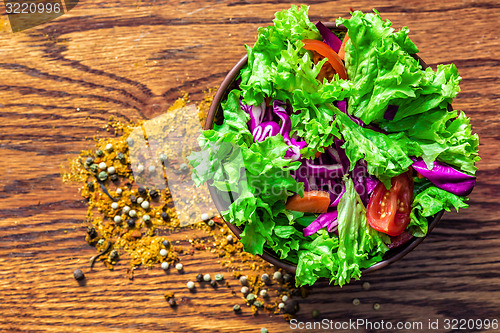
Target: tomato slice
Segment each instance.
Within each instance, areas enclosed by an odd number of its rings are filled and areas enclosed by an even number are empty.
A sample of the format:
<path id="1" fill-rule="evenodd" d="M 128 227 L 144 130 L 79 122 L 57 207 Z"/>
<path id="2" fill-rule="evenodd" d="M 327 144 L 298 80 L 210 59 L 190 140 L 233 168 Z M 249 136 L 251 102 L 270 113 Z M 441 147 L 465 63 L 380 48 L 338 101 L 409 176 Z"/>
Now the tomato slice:
<path id="1" fill-rule="evenodd" d="M 328 62 L 339 76 L 339 78 L 347 80 L 348 79 L 346 71 L 341 59 L 335 51 L 329 46 L 325 43 L 318 40 L 305 39 L 301 41 L 304 43 L 304 49 L 316 52 L 323 57 L 328 59 Z"/>
<path id="2" fill-rule="evenodd" d="M 330 196 L 328 192 L 322 191 L 305 191 L 303 197 L 301 197 L 297 194 L 289 198 L 285 206 L 285 208 L 289 210 L 302 212 L 313 213 L 326 213 L 330 204 Z"/>
<path id="3" fill-rule="evenodd" d="M 410 221 L 411 205 L 413 197 L 413 179 L 407 172 L 391 179 L 391 187 L 388 191 L 382 182 L 377 185 L 371 197 L 367 207 L 367 219 L 370 226 L 379 231 L 387 234 L 391 236 L 399 236 L 406 228 Z"/>

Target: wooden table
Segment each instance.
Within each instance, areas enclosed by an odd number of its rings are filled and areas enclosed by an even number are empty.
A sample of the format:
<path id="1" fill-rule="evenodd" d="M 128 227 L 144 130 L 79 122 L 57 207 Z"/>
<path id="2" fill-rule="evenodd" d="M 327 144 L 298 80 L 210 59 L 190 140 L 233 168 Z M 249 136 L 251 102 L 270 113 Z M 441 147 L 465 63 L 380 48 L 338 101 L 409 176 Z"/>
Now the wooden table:
<path id="1" fill-rule="evenodd" d="M 0 168 L 3 173 L 0 184 L 0 332 L 259 332 L 263 326 L 271 332 L 289 332 L 294 328 L 279 315 L 233 315 L 232 306 L 239 299 L 225 290 L 214 292 L 204 288 L 192 297 L 190 304 L 171 310 L 162 296 L 167 290 L 185 293 L 186 278 L 176 274 L 166 275 L 159 269 L 139 269 L 132 282 L 125 277 L 126 263 L 109 272 L 101 263 L 87 274 L 87 284 L 80 287 L 71 274 L 76 267 L 87 267 L 89 258 L 97 252 L 84 241 L 86 207 L 78 193 L 76 185 L 64 185 L 61 180 L 61 164 L 92 144 L 90 138 L 95 134 L 107 136 L 104 126 L 110 116 L 123 120 L 150 118 L 159 114 L 184 91 L 190 92 L 192 101 L 200 101 L 206 88 L 217 86 L 231 67 L 245 52 L 242 44 L 254 42 L 257 27 L 269 24 L 275 11 L 290 7 L 277 1 L 126 1 L 82 1 L 69 13 L 49 23 L 15 34 L 11 32 L 5 14 L 0 19 Z M 456 63 L 462 77 L 461 92 L 453 106 L 466 112 L 480 138 L 480 155 L 477 187 L 470 197 L 470 208 L 460 213 L 447 213 L 438 226 L 419 247 L 399 262 L 342 288 L 320 283 L 301 304 L 298 321 L 312 321 L 311 309 L 321 309 L 321 318 L 337 322 L 364 319 L 374 322 L 423 322 L 425 332 L 429 321 L 439 321 L 439 332 L 444 332 L 444 319 L 500 319 L 500 227 L 498 223 L 500 189 L 498 152 L 500 117 L 499 81 L 500 73 L 499 23 L 500 7 L 496 1 L 364 1 L 310 1 L 312 20 L 329 20 L 348 15 L 350 6 L 365 11 L 376 8 L 398 28 L 407 25 L 423 59 L 433 67 L 440 63 Z M 206 253 L 194 257 L 190 263 L 200 271 L 222 271 L 216 255 Z M 368 291 L 361 287 L 366 280 L 372 285 Z M 351 303 L 355 297 L 362 303 L 357 307 Z M 377 312 L 373 308 L 374 302 L 382 306 Z"/>

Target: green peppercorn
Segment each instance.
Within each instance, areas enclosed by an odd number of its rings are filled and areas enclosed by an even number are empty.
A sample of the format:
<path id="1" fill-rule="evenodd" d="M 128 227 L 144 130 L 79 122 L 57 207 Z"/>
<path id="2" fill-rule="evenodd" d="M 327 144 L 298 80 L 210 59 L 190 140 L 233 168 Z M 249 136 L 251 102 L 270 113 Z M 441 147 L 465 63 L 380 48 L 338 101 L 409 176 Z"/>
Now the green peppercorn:
<path id="1" fill-rule="evenodd" d="M 94 163 L 94 159 L 92 157 L 88 157 L 86 160 L 86 165 L 89 166 L 93 164 Z"/>
<path id="2" fill-rule="evenodd" d="M 134 141 L 132 137 L 128 137 L 126 140 L 127 144 L 131 147 L 134 145 Z"/>
<path id="3" fill-rule="evenodd" d="M 256 301 L 252 304 L 259 308 L 263 306 L 263 303 L 259 301 Z"/>
<path id="4" fill-rule="evenodd" d="M 117 174 L 113 174 L 110 176 L 110 180 L 114 182 L 116 182 L 119 178 Z"/>
<path id="5" fill-rule="evenodd" d="M 261 328 L 261 333 L 268 333 L 268 330 L 265 328 Z"/>
<path id="6" fill-rule="evenodd" d="M 319 318 L 320 314 L 320 313 L 317 309 L 313 309 L 315 310 L 312 310 L 312 317 L 315 319 Z"/>
<path id="7" fill-rule="evenodd" d="M 124 154 L 120 152 L 121 153 L 118 153 L 116 157 L 119 161 L 123 162 L 125 160 L 125 156 Z"/>
<path id="8" fill-rule="evenodd" d="M 236 312 L 240 312 L 241 310 L 241 309 L 240 305 L 237 304 L 233 306 L 233 311 Z"/>
<path id="9" fill-rule="evenodd" d="M 216 223 L 212 220 L 209 220 L 207 223 L 207 224 L 209 227 L 213 227 L 215 224 Z"/>
<path id="10" fill-rule="evenodd" d="M 360 300 L 358 298 L 354 298 L 356 299 L 353 299 L 352 304 L 356 306 L 360 304 Z"/>
<path id="11" fill-rule="evenodd" d="M 369 290 L 370 288 L 370 284 L 369 282 L 365 282 L 362 284 L 362 288 L 365 290 Z"/>
<path id="12" fill-rule="evenodd" d="M 95 164 L 90 165 L 90 167 L 89 167 L 91 171 L 91 172 L 96 173 L 98 170 L 98 165 L 94 163 Z"/>
<path id="13" fill-rule="evenodd" d="M 223 275 L 221 274 L 216 274 L 215 276 L 215 280 L 218 281 L 222 281 L 223 279 Z"/>
<path id="14" fill-rule="evenodd" d="M 98 175 L 98 179 L 103 182 L 108 178 L 108 176 L 106 172 L 105 171 L 101 171 Z"/>
<path id="15" fill-rule="evenodd" d="M 251 303 L 253 303 L 255 301 L 256 297 L 253 293 L 249 293 L 246 297 L 246 300 Z"/>
<path id="16" fill-rule="evenodd" d="M 93 192 L 95 188 L 94 187 L 94 183 L 93 181 L 89 181 L 87 184 L 88 190 L 92 192 L 92 190 Z"/>
<path id="17" fill-rule="evenodd" d="M 102 150 L 98 149 L 98 151 L 97 149 L 95 153 L 96 155 L 96 156 L 100 157 L 104 156 L 104 152 Z"/>
<path id="18" fill-rule="evenodd" d="M 381 307 L 382 306 L 378 303 L 374 303 L 373 305 L 373 309 L 376 311 L 380 309 Z"/>

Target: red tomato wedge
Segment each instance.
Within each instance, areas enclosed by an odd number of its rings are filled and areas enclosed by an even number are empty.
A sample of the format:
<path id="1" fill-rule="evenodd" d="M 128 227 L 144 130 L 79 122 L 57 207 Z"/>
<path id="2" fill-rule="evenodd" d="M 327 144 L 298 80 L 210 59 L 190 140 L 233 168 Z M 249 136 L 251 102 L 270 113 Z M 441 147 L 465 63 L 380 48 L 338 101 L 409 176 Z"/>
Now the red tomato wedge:
<path id="1" fill-rule="evenodd" d="M 391 187 L 388 191 L 381 182 L 376 186 L 367 207 L 367 220 L 371 227 L 379 231 L 387 234 L 391 236 L 399 236 L 406 228 L 410 221 L 411 205 L 413 197 L 413 180 L 408 173 L 404 173 L 391 179 Z"/>
<path id="2" fill-rule="evenodd" d="M 341 58 L 343 61 L 345 58 L 345 46 L 350 37 L 348 35 L 347 32 L 340 47 L 338 54 L 339 58 Z"/>
<path id="3" fill-rule="evenodd" d="M 339 78 L 347 80 L 348 79 L 346 71 L 341 59 L 339 57 L 337 53 L 329 46 L 325 43 L 318 40 L 305 39 L 301 41 L 304 43 L 304 49 L 312 51 L 317 53 L 323 57 L 328 59 L 328 62 L 339 76 Z"/>
<path id="4" fill-rule="evenodd" d="M 309 191 L 304 193 L 303 197 L 297 194 L 289 198 L 286 204 L 285 208 L 289 210 L 302 212 L 309 213 L 326 213 L 330 204 L 330 196 L 328 192 L 322 191 Z"/>

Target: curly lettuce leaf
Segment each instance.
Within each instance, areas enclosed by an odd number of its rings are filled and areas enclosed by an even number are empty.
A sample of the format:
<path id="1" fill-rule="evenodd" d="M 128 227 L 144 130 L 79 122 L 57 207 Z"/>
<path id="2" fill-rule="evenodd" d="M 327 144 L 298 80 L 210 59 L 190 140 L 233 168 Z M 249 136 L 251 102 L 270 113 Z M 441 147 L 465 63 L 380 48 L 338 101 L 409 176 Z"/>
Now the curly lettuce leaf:
<path id="1" fill-rule="evenodd" d="M 469 198 L 456 195 L 441 189 L 435 186 L 426 179 L 422 180 L 415 179 L 416 193 L 412 205 L 412 210 L 410 216 L 410 222 L 407 229 L 411 234 L 417 237 L 424 237 L 428 231 L 428 218 L 430 218 L 442 210 L 449 211 L 453 208 L 458 212 L 459 208 L 467 208 L 468 206 L 465 202 Z"/>
<path id="2" fill-rule="evenodd" d="M 339 247 L 337 254 L 339 265 L 337 273 L 330 280 L 341 286 L 353 279 L 359 279 L 362 269 L 370 267 L 374 263 L 381 261 L 384 254 L 389 248 L 384 244 L 391 243 L 387 236 L 375 230 L 369 226 L 366 217 L 366 210 L 358 194 L 355 189 L 352 179 L 344 179 L 346 187 L 346 191 L 340 200 L 338 208 L 339 213 L 338 217 Z"/>
<path id="3" fill-rule="evenodd" d="M 388 105 L 395 105 L 399 107 L 394 119 L 396 121 L 412 115 L 422 113 L 437 107 L 445 109 L 459 91 L 458 83 L 461 79 L 454 65 L 439 65 L 436 73 L 430 68 L 423 70 L 418 61 L 410 55 L 417 53 L 418 49 L 408 37 L 409 30 L 406 26 L 396 33 L 391 27 L 392 23 L 388 20 L 384 21 L 377 12 L 365 14 L 359 11 L 355 11 L 350 19 L 339 18 L 336 24 L 342 24 L 348 28 L 349 39 L 345 48 L 345 57 L 346 67 L 349 78 L 353 83 L 351 89 L 348 107 L 349 113 L 362 119 L 366 124 L 383 121 Z"/>

